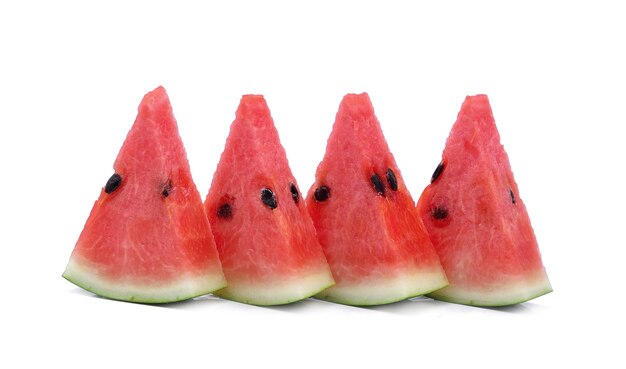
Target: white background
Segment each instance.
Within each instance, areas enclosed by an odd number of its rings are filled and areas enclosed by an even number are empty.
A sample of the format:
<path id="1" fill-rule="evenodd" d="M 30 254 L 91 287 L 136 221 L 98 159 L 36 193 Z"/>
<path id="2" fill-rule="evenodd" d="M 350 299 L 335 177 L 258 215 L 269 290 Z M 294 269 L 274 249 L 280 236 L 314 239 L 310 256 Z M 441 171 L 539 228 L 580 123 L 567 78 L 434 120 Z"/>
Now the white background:
<path id="1" fill-rule="evenodd" d="M 0 4 L 0 125 L 1 190 L 0 277 L 2 302 L 0 316 L 0 367 L 139 367 L 171 365 L 205 367 L 423 367 L 429 365 L 503 367 L 624 367 L 624 284 L 625 243 L 624 114 L 626 103 L 625 11 L 610 2 L 524 2 L 514 6 L 491 2 L 468 4 L 457 2 L 310 2 L 305 5 L 273 2 L 222 5 L 168 4 L 157 2 L 101 2 L 96 5 L 64 1 L 33 3 L 25 1 L 16 5 Z M 208 297 L 166 306 L 150 306 L 105 300 L 83 291 L 60 277 L 94 200 L 112 172 L 112 165 L 144 94 L 161 84 L 169 93 L 197 185 L 204 199 L 242 93 L 264 93 L 303 193 L 310 186 L 343 94 L 367 91 L 407 184 L 416 200 L 438 162 L 448 133 L 466 94 L 488 93 L 499 130 L 533 223 L 555 292 L 530 302 L 504 309 L 482 309 L 419 299 L 375 308 L 346 307 L 314 300 L 277 308 L 254 307 Z"/>

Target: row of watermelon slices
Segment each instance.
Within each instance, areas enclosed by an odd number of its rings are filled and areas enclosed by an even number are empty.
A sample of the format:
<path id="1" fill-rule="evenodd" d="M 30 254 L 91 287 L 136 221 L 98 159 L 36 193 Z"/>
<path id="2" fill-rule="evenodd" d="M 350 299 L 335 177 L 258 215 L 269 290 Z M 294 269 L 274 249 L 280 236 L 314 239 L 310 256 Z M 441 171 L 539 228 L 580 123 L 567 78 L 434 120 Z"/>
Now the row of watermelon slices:
<path id="1" fill-rule="evenodd" d="M 116 159 L 113 174 L 99 194 L 62 276 L 84 289 L 108 298 L 147 303 L 162 303 L 178 301 L 210 293 L 232 300 L 259 305 L 274 305 L 294 302 L 311 296 L 349 305 L 373 305 L 389 303 L 424 294 L 446 301 L 479 306 L 500 306 L 522 302 L 552 291 L 531 225 L 500 140 L 486 95 L 467 97 L 445 146 L 442 159 L 416 207 L 387 144 L 367 94 L 347 94 L 340 105 L 324 157 L 317 169 L 315 182 L 304 199 L 293 176 L 264 97 L 246 94 L 242 99 L 204 204 L 194 183 L 166 90 L 160 87 L 146 95 L 140 105 L 138 115 Z"/>

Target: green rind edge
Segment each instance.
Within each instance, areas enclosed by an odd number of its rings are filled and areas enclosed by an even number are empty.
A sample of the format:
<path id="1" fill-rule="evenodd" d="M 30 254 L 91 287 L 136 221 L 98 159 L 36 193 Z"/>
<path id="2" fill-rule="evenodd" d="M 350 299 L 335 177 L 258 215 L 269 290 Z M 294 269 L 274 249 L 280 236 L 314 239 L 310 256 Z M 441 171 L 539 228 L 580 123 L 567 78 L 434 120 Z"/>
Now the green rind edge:
<path id="1" fill-rule="evenodd" d="M 340 289 L 327 291 L 327 293 L 322 293 L 315 296 L 318 299 L 340 304 L 354 306 L 373 306 L 390 304 L 418 296 L 421 296 L 441 289 L 447 287 L 449 283 L 442 270 L 427 271 L 421 271 L 397 276 L 389 278 L 378 279 L 360 283 L 351 287 L 345 285 Z M 407 288 L 407 286 L 419 287 L 417 288 Z"/>
<path id="2" fill-rule="evenodd" d="M 505 299 L 497 300 L 480 297 L 470 300 L 458 298 L 455 296 L 446 295 L 434 293 L 429 293 L 427 296 L 436 300 L 458 304 L 479 307 L 501 307 L 514 305 L 529 301 L 552 292 L 554 291 L 549 284 L 547 288 L 541 289 L 519 298 Z"/>
<path id="3" fill-rule="evenodd" d="M 339 304 L 353 306 L 359 306 L 363 307 L 385 305 L 394 303 L 415 297 L 425 295 L 434 291 L 436 291 L 447 286 L 447 282 L 446 284 L 439 287 L 426 289 L 422 291 L 418 291 L 407 294 L 392 296 L 378 300 L 375 300 L 371 302 L 363 303 L 363 301 L 359 300 L 342 299 L 340 296 L 329 296 L 322 294 L 315 295 L 315 298 L 318 299 Z"/>
<path id="4" fill-rule="evenodd" d="M 179 295 L 173 298 L 168 299 L 164 298 L 144 298 L 131 295 L 119 295 L 107 293 L 103 293 L 100 289 L 91 287 L 74 278 L 69 276 L 64 273 L 62 277 L 77 286 L 96 295 L 109 299 L 128 302 L 147 304 L 163 304 L 179 302 L 206 295 L 226 287 L 226 283 L 214 289 L 209 289 L 205 291 L 200 291 L 184 295 Z"/>
<path id="5" fill-rule="evenodd" d="M 224 299 L 251 305 L 260 306 L 274 306 L 290 304 L 300 301 L 313 296 L 320 292 L 325 290 L 335 285 L 335 281 L 331 278 L 328 282 L 308 292 L 291 296 L 281 299 L 260 299 L 254 296 L 243 297 L 229 292 L 230 288 L 225 288 L 215 292 L 213 292 L 214 295 Z"/>

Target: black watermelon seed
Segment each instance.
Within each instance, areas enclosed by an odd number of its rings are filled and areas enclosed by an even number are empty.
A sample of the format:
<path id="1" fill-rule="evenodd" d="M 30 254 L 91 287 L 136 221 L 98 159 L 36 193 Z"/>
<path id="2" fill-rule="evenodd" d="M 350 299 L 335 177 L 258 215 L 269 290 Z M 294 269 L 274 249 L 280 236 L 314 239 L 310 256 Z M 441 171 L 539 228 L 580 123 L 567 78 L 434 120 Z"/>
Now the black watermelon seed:
<path id="1" fill-rule="evenodd" d="M 431 181 L 429 182 L 433 183 L 441 174 L 444 168 L 444 165 L 442 160 L 438 165 L 431 177 Z"/>
<path id="2" fill-rule="evenodd" d="M 322 202 L 326 200 L 330 197 L 330 190 L 329 188 L 325 186 L 320 186 L 322 187 L 317 188 L 314 193 L 314 197 L 317 202 Z"/>
<path id="3" fill-rule="evenodd" d="M 119 174 L 115 173 L 108 179 L 104 189 L 107 194 L 111 194 L 113 192 L 120 186 L 122 179 L 122 178 Z"/>
<path id="4" fill-rule="evenodd" d="M 217 210 L 217 216 L 220 218 L 230 218 L 232 215 L 232 209 L 230 205 L 231 204 L 225 203 L 221 205 L 220 205 L 218 209 Z"/>
<path id="5" fill-rule="evenodd" d="M 431 211 L 431 215 L 436 219 L 438 220 L 442 220 L 446 218 L 448 216 L 448 212 L 446 208 L 442 206 L 437 206 Z"/>
<path id="6" fill-rule="evenodd" d="M 372 175 L 370 179 L 374 188 L 378 195 L 384 195 L 385 190 L 384 185 L 381 179 L 378 174 L 374 173 L 376 174 Z"/>
<path id="7" fill-rule="evenodd" d="M 509 193 L 511 198 L 512 203 L 514 204 L 516 203 L 516 199 L 512 189 L 509 189 Z"/>
<path id="8" fill-rule="evenodd" d="M 387 181 L 390 187 L 393 191 L 397 191 L 398 187 L 397 180 L 395 174 L 391 168 L 388 168 L 386 178 L 387 176 Z"/>
<path id="9" fill-rule="evenodd" d="M 164 184 L 162 189 L 161 194 L 164 198 L 168 197 L 171 192 L 172 188 L 171 180 L 168 179 L 166 183 Z"/>
<path id="10" fill-rule="evenodd" d="M 275 194 L 268 188 L 263 188 L 260 194 L 260 198 L 265 205 L 271 209 L 275 209 L 277 206 L 277 200 Z"/>
<path id="11" fill-rule="evenodd" d="M 297 188 L 295 184 L 294 183 L 290 183 L 290 191 L 292 195 L 292 200 L 293 198 L 294 203 L 298 204 L 299 200 L 299 193 Z"/>

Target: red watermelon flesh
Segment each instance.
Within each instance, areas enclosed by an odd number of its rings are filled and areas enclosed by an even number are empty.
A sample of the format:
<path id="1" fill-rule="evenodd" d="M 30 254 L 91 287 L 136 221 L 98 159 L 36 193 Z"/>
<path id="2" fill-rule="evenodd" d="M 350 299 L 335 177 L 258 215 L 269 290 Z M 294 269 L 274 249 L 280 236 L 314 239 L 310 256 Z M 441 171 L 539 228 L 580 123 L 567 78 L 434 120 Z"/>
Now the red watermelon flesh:
<path id="1" fill-rule="evenodd" d="M 435 250 L 415 209 L 413 200 L 385 140 L 368 95 L 347 94 L 341 103 L 332 132 L 328 140 L 324 158 L 317 168 L 316 179 L 307 196 L 307 206 L 314 222 L 319 239 L 336 281 L 336 285 L 316 295 L 322 299 L 353 305 L 373 305 L 389 303 L 437 290 L 448 284 Z"/>
<path id="2" fill-rule="evenodd" d="M 115 172 L 101 192 L 80 235 L 63 276 L 80 287 L 106 297 L 135 302 L 160 303 L 177 301 L 209 293 L 226 285 L 216 248 L 202 205 L 201 198 L 193 181 L 183 145 L 166 91 L 160 87 L 145 96 L 139 107 L 138 115 L 114 163 Z"/>
<path id="3" fill-rule="evenodd" d="M 261 305 L 285 304 L 306 298 L 334 284 L 330 270 L 316 237 L 314 228 L 296 181 L 292 173 L 264 97 L 257 95 L 247 95 L 242 98 L 205 202 L 205 209 L 215 237 L 220 257 L 229 286 L 215 294 L 222 297 L 246 303 Z"/>
<path id="4" fill-rule="evenodd" d="M 427 186 L 417 204 L 417 208 L 427 228 L 450 282 L 450 286 L 430 294 L 433 298 L 464 304 L 483 306 L 497 306 L 514 304 L 528 300 L 552 291 L 541 257 L 527 211 L 512 173 L 508 157 L 501 143 L 487 95 L 467 96 L 447 141 L 442 161 L 433 175 L 431 184 Z"/>

